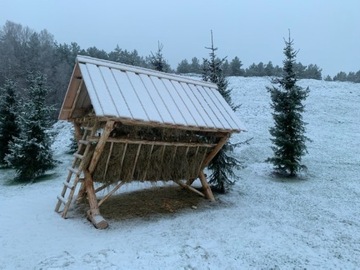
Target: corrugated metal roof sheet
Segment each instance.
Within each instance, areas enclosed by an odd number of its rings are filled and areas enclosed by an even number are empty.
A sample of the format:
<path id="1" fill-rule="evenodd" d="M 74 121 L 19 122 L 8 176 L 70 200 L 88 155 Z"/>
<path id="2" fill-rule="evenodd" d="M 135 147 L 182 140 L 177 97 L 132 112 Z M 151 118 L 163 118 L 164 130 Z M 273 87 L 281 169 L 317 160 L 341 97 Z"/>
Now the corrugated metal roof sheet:
<path id="1" fill-rule="evenodd" d="M 111 117 L 136 121 L 143 121 L 169 125 L 186 126 L 209 129 L 238 131 L 243 130 L 243 126 L 235 114 L 217 90 L 217 85 L 180 76 L 159 72 L 153 70 L 131 66 L 84 56 L 78 56 L 77 61 L 60 114 L 59 119 L 77 118 L 76 109 L 85 111 L 91 104 L 97 117 Z M 79 77 L 83 79 L 84 84 L 79 83 Z"/>

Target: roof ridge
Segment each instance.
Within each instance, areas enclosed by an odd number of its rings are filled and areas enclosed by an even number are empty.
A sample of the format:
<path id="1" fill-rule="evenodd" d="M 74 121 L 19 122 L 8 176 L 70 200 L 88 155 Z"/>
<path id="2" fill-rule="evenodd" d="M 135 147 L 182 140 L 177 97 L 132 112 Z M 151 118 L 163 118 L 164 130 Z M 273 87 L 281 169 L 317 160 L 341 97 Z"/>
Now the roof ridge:
<path id="1" fill-rule="evenodd" d="M 107 60 L 82 55 L 78 55 L 76 59 L 77 62 L 84 63 L 107 66 L 107 67 L 130 72 L 145 74 L 150 76 L 154 76 L 167 79 L 172 80 L 204 86 L 217 89 L 217 85 L 213 83 L 194 79 L 179 75 L 170 73 L 162 72 L 142 67 L 134 66 L 118 62 Z"/>

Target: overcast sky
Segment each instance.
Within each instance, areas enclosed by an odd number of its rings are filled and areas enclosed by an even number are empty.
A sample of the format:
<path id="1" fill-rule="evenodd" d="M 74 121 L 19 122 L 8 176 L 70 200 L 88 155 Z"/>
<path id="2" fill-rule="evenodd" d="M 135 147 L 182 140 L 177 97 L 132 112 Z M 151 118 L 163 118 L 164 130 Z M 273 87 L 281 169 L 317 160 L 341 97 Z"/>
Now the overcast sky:
<path id="1" fill-rule="evenodd" d="M 204 46 L 210 46 L 210 30 L 213 30 L 215 46 L 218 47 L 218 56 L 231 58 L 238 56 L 246 68 L 253 63 L 272 61 L 275 64 L 282 65 L 284 43 L 283 38 L 287 37 L 289 28 L 296 48 L 300 50 L 297 59 L 305 65 L 316 64 L 322 68 L 324 76 L 328 74 L 332 76 L 341 71 L 360 71 L 360 0 L 199 0 L 106 0 L 102 1 L 84 0 L 0 0 L 0 25 L 3 26 L 7 20 L 27 26 L 37 31 L 47 29 L 59 43 L 77 42 L 83 48 L 95 46 L 108 52 L 112 50 L 118 45 L 123 49 L 131 50 L 137 49 L 140 55 L 147 56 L 152 52 L 156 52 L 159 40 L 164 46 L 163 54 L 174 69 L 182 59 L 190 59 L 195 56 L 199 58 L 207 57 L 208 53 Z"/>

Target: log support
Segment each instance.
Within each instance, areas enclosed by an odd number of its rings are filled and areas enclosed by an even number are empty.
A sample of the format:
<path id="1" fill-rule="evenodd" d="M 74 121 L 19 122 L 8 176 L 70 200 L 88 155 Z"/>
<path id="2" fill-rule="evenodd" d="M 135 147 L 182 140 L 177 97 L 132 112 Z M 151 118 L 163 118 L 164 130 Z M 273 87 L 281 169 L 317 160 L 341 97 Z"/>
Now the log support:
<path id="1" fill-rule="evenodd" d="M 108 227 L 108 222 L 101 216 L 100 212 L 99 207 L 95 193 L 94 185 L 93 184 L 93 180 L 90 173 L 86 169 L 85 174 L 85 186 L 88 200 L 90 207 L 90 209 L 87 213 L 87 217 L 93 224 L 97 229 L 104 229 Z"/>
<path id="2" fill-rule="evenodd" d="M 207 199 L 209 199 L 211 201 L 215 201 L 215 199 L 211 189 L 207 182 L 205 174 L 204 174 L 202 170 L 199 175 L 200 180 L 204 191 L 204 193 Z"/>
<path id="3" fill-rule="evenodd" d="M 89 164 L 88 169 L 84 169 L 85 178 L 84 185 L 90 207 L 90 210 L 86 213 L 88 214 L 88 218 L 93 224 L 97 229 L 104 229 L 108 227 L 108 222 L 102 217 L 100 213 L 99 206 L 95 192 L 92 175 L 95 170 L 96 166 L 103 151 L 107 140 L 112 130 L 114 125 L 114 121 L 108 121 L 105 126 L 103 133 L 99 141 L 96 146 L 94 153 Z M 81 193 L 85 190 L 80 190 Z M 82 198 L 79 195 L 78 198 Z M 81 195 L 83 194 L 78 194 Z"/>
<path id="4" fill-rule="evenodd" d="M 205 195 L 201 192 L 194 188 L 182 182 L 180 181 L 182 180 L 175 181 L 174 179 L 174 182 L 183 188 L 188 189 L 188 190 L 193 192 L 201 196 L 201 197 L 205 197 Z"/>

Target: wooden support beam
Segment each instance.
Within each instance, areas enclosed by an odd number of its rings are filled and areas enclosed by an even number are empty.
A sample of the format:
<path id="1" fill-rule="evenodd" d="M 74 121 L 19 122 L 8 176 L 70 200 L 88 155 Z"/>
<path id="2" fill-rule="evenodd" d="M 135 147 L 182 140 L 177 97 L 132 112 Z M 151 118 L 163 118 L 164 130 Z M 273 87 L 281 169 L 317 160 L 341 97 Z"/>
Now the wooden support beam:
<path id="1" fill-rule="evenodd" d="M 126 155 L 128 144 L 125 144 L 123 152 L 120 163 L 120 169 L 119 176 L 120 178 L 123 168 L 124 160 Z"/>
<path id="2" fill-rule="evenodd" d="M 182 182 L 181 181 L 181 180 L 176 181 L 175 179 L 174 182 L 180 186 L 189 190 L 203 197 L 205 197 L 205 194 L 190 186 Z"/>
<path id="3" fill-rule="evenodd" d="M 134 177 L 134 175 L 137 163 L 141 148 L 142 145 L 140 144 L 139 143 L 135 159 L 133 165 L 131 176 L 131 179 L 135 178 Z"/>
<path id="4" fill-rule="evenodd" d="M 113 121 L 108 121 L 105 126 L 102 134 L 95 148 L 94 153 L 91 160 L 88 170 L 90 172 L 91 176 L 92 174 L 95 170 L 97 164 L 99 160 L 111 131 L 113 130 L 113 127 L 115 122 Z"/>
<path id="5" fill-rule="evenodd" d="M 229 138 L 229 135 L 227 135 L 225 136 L 219 140 L 218 144 L 215 147 L 208 155 L 203 162 L 202 167 L 203 168 L 207 167 L 210 162 L 216 155 L 221 149 L 225 144 Z"/>
<path id="6" fill-rule="evenodd" d="M 204 189 L 204 193 L 207 199 L 209 199 L 211 201 L 215 201 L 215 199 L 211 189 L 208 184 L 204 173 L 203 172 L 202 170 L 199 175 L 200 180 L 203 188 Z"/>
<path id="7" fill-rule="evenodd" d="M 81 129 L 81 127 L 79 123 L 73 122 L 75 133 L 75 138 L 77 142 L 82 138 Z"/>
<path id="8" fill-rule="evenodd" d="M 154 144 L 151 145 L 150 154 L 147 160 L 147 165 L 146 165 L 142 179 L 139 180 L 146 180 L 146 175 L 150 165 L 151 157 L 152 159 L 152 154 L 154 146 Z"/>
<path id="9" fill-rule="evenodd" d="M 86 213 L 88 214 L 88 218 L 93 224 L 96 228 L 100 229 L 104 229 L 108 227 L 108 222 L 101 216 L 100 212 L 99 207 L 95 193 L 92 176 L 88 170 L 85 170 L 85 186 L 90 207 L 90 210 Z"/>
<path id="10" fill-rule="evenodd" d="M 111 143 L 109 153 L 107 159 L 106 165 L 104 171 L 103 177 L 103 181 L 105 181 L 105 179 L 107 172 L 110 160 L 110 159 L 112 152 L 114 143 Z"/>
<path id="11" fill-rule="evenodd" d="M 217 144 L 199 143 L 195 143 L 177 142 L 173 142 L 155 141 L 141 140 L 137 139 L 137 140 L 133 139 L 121 138 L 108 138 L 107 142 L 120 143 L 134 144 L 153 145 L 167 146 L 188 147 L 198 147 L 198 146 L 210 148 L 217 146 Z M 90 136 L 92 137 L 88 137 L 88 141 L 92 142 L 96 142 L 99 141 L 99 137 L 94 136 L 96 137 Z"/>
<path id="12" fill-rule="evenodd" d="M 116 185 L 108 194 L 99 201 L 98 206 L 100 207 L 102 203 L 103 203 L 115 192 L 124 184 L 126 183 L 123 181 L 122 181 Z"/>

